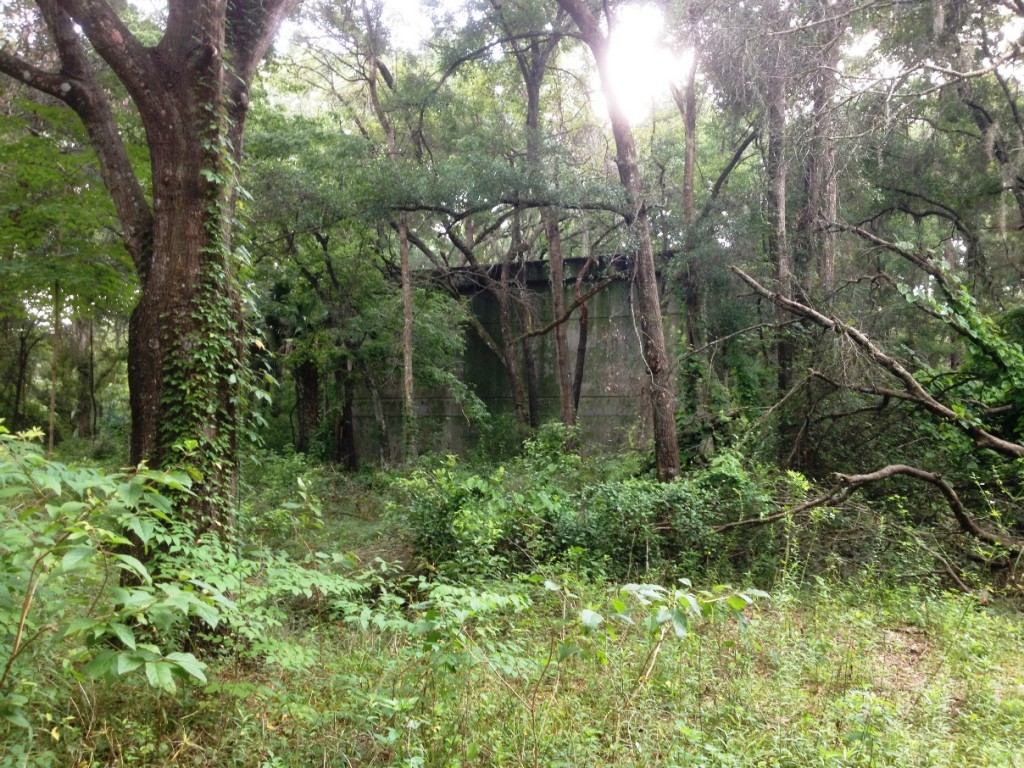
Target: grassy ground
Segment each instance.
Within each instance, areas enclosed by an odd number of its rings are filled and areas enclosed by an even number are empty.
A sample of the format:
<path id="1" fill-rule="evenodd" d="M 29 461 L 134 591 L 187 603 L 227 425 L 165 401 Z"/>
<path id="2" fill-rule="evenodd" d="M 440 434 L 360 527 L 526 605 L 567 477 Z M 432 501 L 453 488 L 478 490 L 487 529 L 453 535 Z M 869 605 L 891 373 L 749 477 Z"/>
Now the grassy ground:
<path id="1" fill-rule="evenodd" d="M 312 588 L 293 591 L 252 583 L 276 601 L 269 631 L 206 658 L 209 684 L 160 695 L 137 678 L 115 685 L 84 681 L 34 711 L 34 737 L 0 747 L 0 766 L 258 766 L 743 766 L 784 767 L 896 766 L 901 767 L 1024 766 L 1024 619 L 1016 606 L 902 585 L 887 574 L 863 573 L 853 581 L 781 578 L 769 597 L 745 607 L 743 623 L 727 610 L 689 621 L 686 636 L 678 637 L 671 622 L 644 627 L 654 609 L 623 596 L 619 585 L 582 577 L 577 570 L 552 568 L 526 577 L 443 585 L 385 564 L 409 559 L 399 537 L 380 521 L 374 494 L 343 487 L 334 489 L 325 528 L 307 524 L 320 513 L 285 503 L 263 492 L 262 523 L 295 558 L 352 550 L 368 570 L 358 577 L 370 588 L 346 606 Z M 286 488 L 300 468 L 285 464 L 275 470 Z M 266 569 L 264 581 L 291 571 Z M 615 620 L 614 613 L 630 613 L 634 623 Z"/>
<path id="2" fill-rule="evenodd" d="M 746 628 L 731 620 L 702 623 L 682 639 L 629 626 L 586 633 L 577 618 L 582 605 L 605 605 L 612 587 L 574 584 L 571 591 L 521 587 L 531 601 L 517 610 L 489 609 L 487 586 L 455 597 L 449 610 L 469 613 L 435 637 L 417 629 L 383 630 L 336 622 L 296 626 L 269 645 L 262 659 L 224 658 L 213 667 L 210 686 L 169 699 L 133 689 L 82 691 L 63 733 L 67 758 L 75 765 L 257 766 L 487 766 L 1024 766 L 1024 627 L 1019 616 L 959 596 L 923 594 L 915 590 L 839 587 L 822 582 L 809 590 L 781 593 L 752 607 Z M 491 585 L 496 594 L 508 592 L 508 585 Z"/>

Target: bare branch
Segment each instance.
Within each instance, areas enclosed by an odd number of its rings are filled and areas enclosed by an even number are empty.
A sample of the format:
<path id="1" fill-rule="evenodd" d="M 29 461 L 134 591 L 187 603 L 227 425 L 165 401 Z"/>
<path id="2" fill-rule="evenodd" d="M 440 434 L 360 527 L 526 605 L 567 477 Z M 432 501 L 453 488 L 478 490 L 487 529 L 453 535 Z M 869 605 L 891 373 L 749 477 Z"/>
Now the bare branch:
<path id="1" fill-rule="evenodd" d="M 1024 458 L 1024 445 L 1005 440 L 992 434 L 982 427 L 977 419 L 959 414 L 927 392 L 909 371 L 895 359 L 884 352 L 861 331 L 834 318 L 830 318 L 812 308 L 767 289 L 737 267 L 733 266 L 729 269 L 760 295 L 768 299 L 784 310 L 801 317 L 825 329 L 847 336 L 858 346 L 878 365 L 902 383 L 904 387 L 903 398 L 910 400 L 934 415 L 954 425 L 979 447 L 987 448 L 1003 455 L 1015 458 Z"/>
<path id="2" fill-rule="evenodd" d="M 940 474 L 901 464 L 892 464 L 870 473 L 855 475 L 849 475 L 838 473 L 834 475 L 837 480 L 852 491 L 868 484 L 900 475 L 905 475 L 928 483 L 938 488 L 947 501 L 954 516 L 962 530 L 978 540 L 1005 548 L 1015 555 L 1020 555 L 1024 550 L 1024 542 L 999 535 L 984 529 L 967 511 L 955 490 Z"/>
<path id="3" fill-rule="evenodd" d="M 730 175 L 743 159 L 744 154 L 749 145 L 759 136 L 759 128 L 752 128 L 744 136 L 736 147 L 730 160 L 719 174 L 698 217 L 699 222 L 705 220 L 711 212 L 712 206 L 724 187 Z"/>

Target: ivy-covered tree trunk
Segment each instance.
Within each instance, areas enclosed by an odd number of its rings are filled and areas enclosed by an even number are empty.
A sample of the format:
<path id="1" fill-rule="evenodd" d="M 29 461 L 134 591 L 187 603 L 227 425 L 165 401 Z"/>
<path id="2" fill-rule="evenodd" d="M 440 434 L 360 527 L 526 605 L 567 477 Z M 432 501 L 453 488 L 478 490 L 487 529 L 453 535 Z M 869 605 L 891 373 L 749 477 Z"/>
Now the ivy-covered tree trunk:
<path id="1" fill-rule="evenodd" d="M 55 72 L 8 51 L 0 52 L 0 71 L 64 102 L 80 116 L 99 157 L 104 181 L 111 194 L 142 289 L 129 326 L 129 382 L 132 419 L 131 458 L 159 466 L 188 465 L 196 481 L 195 494 L 182 501 L 186 512 L 203 529 L 228 523 L 238 445 L 238 409 L 245 373 L 243 324 L 231 253 L 235 168 L 239 158 L 251 79 L 279 24 L 295 0 L 169 0 L 166 28 L 160 42 L 149 48 L 136 39 L 110 3 L 103 0 L 35 0 L 61 67 Z M 144 126 L 151 162 L 150 198 L 129 160 L 92 52 L 99 55 L 124 87 Z"/>

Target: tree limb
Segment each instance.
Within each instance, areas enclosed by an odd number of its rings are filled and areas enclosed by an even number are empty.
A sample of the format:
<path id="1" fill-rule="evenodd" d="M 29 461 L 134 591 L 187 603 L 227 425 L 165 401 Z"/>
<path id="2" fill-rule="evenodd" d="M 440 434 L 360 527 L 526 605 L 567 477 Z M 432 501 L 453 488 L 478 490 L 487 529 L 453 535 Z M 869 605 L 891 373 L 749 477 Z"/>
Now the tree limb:
<path id="1" fill-rule="evenodd" d="M 1002 536 L 984 529 L 967 511 L 955 490 L 940 474 L 901 464 L 892 464 L 870 473 L 855 475 L 835 473 L 834 477 L 852 492 L 864 485 L 900 475 L 905 475 L 928 483 L 938 488 L 946 500 L 962 531 L 981 541 L 1007 549 L 1014 557 L 1024 552 L 1024 542 Z"/>
<path id="2" fill-rule="evenodd" d="M 980 425 L 976 419 L 958 413 L 931 395 L 922 386 L 904 366 L 877 346 L 862 331 L 835 318 L 829 318 L 813 308 L 769 290 L 734 265 L 729 269 L 760 295 L 768 299 L 787 312 L 800 316 L 818 326 L 846 336 L 867 353 L 874 362 L 902 383 L 904 387 L 904 398 L 912 401 L 934 415 L 954 425 L 978 446 L 1014 458 L 1024 458 L 1024 445 L 1005 440 L 989 432 Z"/>
<path id="3" fill-rule="evenodd" d="M 522 341 L 528 338 L 545 335 L 559 325 L 569 320 L 575 309 L 582 305 L 613 282 L 622 278 L 622 275 L 616 274 L 605 277 L 587 292 L 575 298 L 572 304 L 568 306 L 562 316 L 553 320 L 542 328 L 529 331 L 517 338 L 516 342 Z"/>

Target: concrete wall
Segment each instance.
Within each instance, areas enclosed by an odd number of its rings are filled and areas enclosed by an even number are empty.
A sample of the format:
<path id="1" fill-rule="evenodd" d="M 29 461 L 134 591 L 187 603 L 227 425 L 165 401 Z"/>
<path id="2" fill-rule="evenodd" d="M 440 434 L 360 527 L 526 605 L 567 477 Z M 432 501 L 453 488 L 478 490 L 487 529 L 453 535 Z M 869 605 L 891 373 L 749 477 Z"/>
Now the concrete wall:
<path id="1" fill-rule="evenodd" d="M 589 329 L 585 371 L 578 418 L 583 440 L 590 445 L 605 445 L 611 448 L 647 445 L 651 432 L 649 403 L 645 395 L 645 380 L 637 323 L 632 312 L 636 301 L 630 301 L 630 284 L 621 264 L 604 267 L 603 273 L 618 269 L 622 276 L 589 300 Z M 420 449 L 458 453 L 473 447 L 479 438 L 452 399 L 445 392 L 417 392 L 417 409 L 421 426 Z M 503 366 L 473 328 L 466 328 L 467 342 L 462 365 L 462 378 L 484 402 L 492 414 L 508 416 L 501 422 L 511 424 L 513 409 L 511 393 Z M 539 384 L 541 422 L 559 419 L 554 332 L 532 339 Z M 380 434 L 368 394 L 360 392 L 355 402 L 355 429 L 360 460 L 375 462 L 381 455 Z M 526 294 L 530 299 L 533 328 L 541 328 L 551 321 L 550 295 L 545 262 L 531 262 L 527 267 Z M 465 289 L 470 298 L 472 311 L 495 340 L 501 339 L 498 302 L 491 293 L 478 287 L 478 282 L 467 279 Z M 401 400 L 398 392 L 388 393 L 382 403 L 389 426 L 392 456 L 398 456 L 401 430 Z M 681 326 L 678 309 L 670 304 L 664 316 L 670 354 L 678 342 L 678 330 Z M 574 370 L 579 331 L 578 309 L 567 323 L 570 358 L 570 370 Z M 575 274 L 584 261 L 571 259 L 566 265 L 566 306 L 573 302 Z M 582 290 L 593 286 L 597 278 L 590 276 Z"/>

